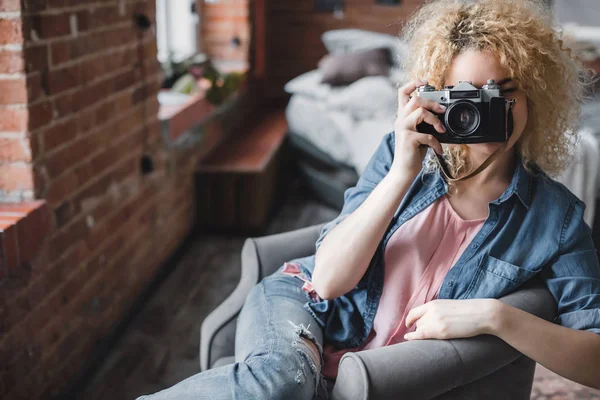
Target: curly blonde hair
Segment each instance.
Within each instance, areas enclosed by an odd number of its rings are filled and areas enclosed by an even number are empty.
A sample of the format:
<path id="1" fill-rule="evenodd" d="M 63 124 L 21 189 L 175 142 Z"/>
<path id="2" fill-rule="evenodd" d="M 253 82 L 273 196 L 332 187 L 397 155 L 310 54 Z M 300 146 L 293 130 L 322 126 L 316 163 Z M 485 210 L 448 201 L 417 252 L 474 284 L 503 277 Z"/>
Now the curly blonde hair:
<path id="1" fill-rule="evenodd" d="M 528 100 L 528 121 L 524 131 L 515 146 L 526 167 L 535 166 L 551 176 L 557 176 L 570 161 L 578 138 L 578 127 L 580 115 L 580 102 L 585 101 L 588 86 L 594 82 L 592 70 L 584 70 L 581 60 L 573 55 L 563 42 L 562 29 L 554 24 L 552 12 L 541 0 L 437 0 L 425 2 L 423 6 L 416 10 L 406 23 L 399 37 L 409 44 L 408 57 L 401 63 L 412 79 L 427 79 L 429 83 L 439 89 L 444 86 L 443 79 L 454 57 L 465 50 L 490 51 L 497 55 L 499 61 L 526 93 Z M 476 166 L 469 165 L 467 145 L 444 145 L 444 156 L 453 175 L 467 173 Z M 433 157 L 429 157 L 426 165 L 429 170 L 434 169 Z"/>

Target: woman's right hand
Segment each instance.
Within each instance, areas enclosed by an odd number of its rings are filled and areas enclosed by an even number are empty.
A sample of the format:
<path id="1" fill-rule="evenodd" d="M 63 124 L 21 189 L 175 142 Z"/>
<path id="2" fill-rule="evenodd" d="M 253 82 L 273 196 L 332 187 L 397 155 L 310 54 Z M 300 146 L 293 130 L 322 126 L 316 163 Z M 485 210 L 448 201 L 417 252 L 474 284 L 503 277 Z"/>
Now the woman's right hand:
<path id="1" fill-rule="evenodd" d="M 417 175 L 422 167 L 422 163 L 427 151 L 427 147 L 431 147 L 438 155 L 443 153 L 440 142 L 432 135 L 418 132 L 416 127 L 419 123 L 424 122 L 434 126 L 439 133 L 446 133 L 443 124 L 431 111 L 442 113 L 446 109 L 442 105 L 434 101 L 417 96 L 410 97 L 411 93 L 420 86 L 424 85 L 428 82 L 415 80 L 408 83 L 399 89 L 399 104 L 398 114 L 395 124 L 395 151 L 392 168 L 403 174 Z"/>

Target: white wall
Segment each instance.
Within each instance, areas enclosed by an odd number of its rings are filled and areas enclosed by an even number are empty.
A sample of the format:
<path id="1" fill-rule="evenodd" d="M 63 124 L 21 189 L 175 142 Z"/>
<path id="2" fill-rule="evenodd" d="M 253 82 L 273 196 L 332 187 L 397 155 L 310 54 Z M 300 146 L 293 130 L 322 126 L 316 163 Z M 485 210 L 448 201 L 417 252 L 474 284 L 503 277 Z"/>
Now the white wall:
<path id="1" fill-rule="evenodd" d="M 198 16 L 191 13 L 191 4 L 196 0 L 156 0 L 157 10 L 156 9 L 157 29 L 158 59 L 162 62 L 166 61 L 169 55 L 170 50 L 173 54 L 173 60 L 178 61 L 197 53 L 197 33 Z"/>

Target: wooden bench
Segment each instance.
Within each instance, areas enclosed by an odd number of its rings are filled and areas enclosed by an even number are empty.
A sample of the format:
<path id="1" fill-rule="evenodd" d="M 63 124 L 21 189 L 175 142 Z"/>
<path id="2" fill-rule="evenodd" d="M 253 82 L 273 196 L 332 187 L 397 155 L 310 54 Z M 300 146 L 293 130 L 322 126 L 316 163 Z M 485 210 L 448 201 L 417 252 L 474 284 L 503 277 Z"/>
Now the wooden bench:
<path id="1" fill-rule="evenodd" d="M 196 172 L 196 189 L 197 221 L 201 228 L 213 231 L 223 231 L 240 233 L 259 234 L 263 232 L 281 193 L 285 190 L 279 183 L 283 177 L 283 173 L 286 168 L 282 166 L 282 148 L 288 127 L 284 110 L 279 109 L 265 112 L 249 127 L 248 131 L 223 142 L 213 151 L 202 160 Z"/>

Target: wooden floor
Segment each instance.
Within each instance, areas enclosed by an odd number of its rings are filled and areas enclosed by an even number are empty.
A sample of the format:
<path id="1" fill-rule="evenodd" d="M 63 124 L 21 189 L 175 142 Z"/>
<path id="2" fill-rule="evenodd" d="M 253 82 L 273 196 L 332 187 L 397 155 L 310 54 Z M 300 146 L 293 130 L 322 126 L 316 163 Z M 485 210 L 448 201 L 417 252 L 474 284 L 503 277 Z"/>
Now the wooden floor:
<path id="1" fill-rule="evenodd" d="M 176 267 L 131 323 L 125 334 L 108 355 L 104 363 L 75 398 L 89 400 L 132 400 L 143 394 L 153 393 L 175 384 L 199 371 L 199 342 L 200 326 L 203 318 L 229 295 L 238 283 L 240 272 L 240 252 L 245 238 L 219 235 L 196 237 Z M 288 188 L 287 199 L 275 216 L 268 229 L 268 234 L 287 231 L 331 220 L 337 215 L 337 211 L 321 204 L 297 183 Z M 561 378 L 538 365 L 531 399 L 539 400 L 592 399 L 600 400 L 600 391 L 594 391 Z"/>

